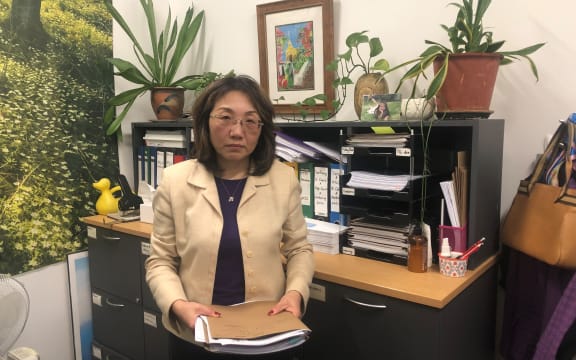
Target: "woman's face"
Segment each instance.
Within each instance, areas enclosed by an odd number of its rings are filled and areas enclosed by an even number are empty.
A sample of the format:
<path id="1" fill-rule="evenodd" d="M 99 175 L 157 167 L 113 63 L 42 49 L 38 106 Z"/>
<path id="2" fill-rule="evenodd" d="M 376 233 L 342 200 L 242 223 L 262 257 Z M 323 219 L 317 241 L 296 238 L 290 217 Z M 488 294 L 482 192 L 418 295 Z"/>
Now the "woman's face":
<path id="1" fill-rule="evenodd" d="M 225 167 L 228 162 L 249 161 L 249 157 L 257 145 L 261 130 L 261 120 L 255 108 L 247 96 L 243 93 L 239 91 L 231 91 L 218 100 L 215 104 L 210 115 L 209 124 L 210 136 L 210 140 L 216 152 L 220 166 Z"/>

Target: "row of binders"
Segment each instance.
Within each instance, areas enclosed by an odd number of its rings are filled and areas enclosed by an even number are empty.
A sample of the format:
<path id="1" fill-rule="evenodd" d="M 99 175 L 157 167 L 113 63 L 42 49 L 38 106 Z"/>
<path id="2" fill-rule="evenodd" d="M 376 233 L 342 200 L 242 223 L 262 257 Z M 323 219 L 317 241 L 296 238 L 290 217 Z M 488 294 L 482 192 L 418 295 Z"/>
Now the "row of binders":
<path id="1" fill-rule="evenodd" d="M 276 155 L 293 168 L 302 188 L 301 199 L 303 212 L 305 217 L 345 225 L 347 219 L 340 212 L 340 180 L 344 170 L 344 165 L 340 160 L 340 156 L 337 150 L 332 148 L 328 145 L 314 142 L 305 142 L 278 131 L 276 137 Z"/>
<path id="2" fill-rule="evenodd" d="M 140 146 L 138 150 L 138 179 L 145 182 L 156 189 L 161 180 L 164 168 L 185 160 L 188 158 L 187 152 L 186 139 L 184 132 L 180 130 L 154 130 L 148 129 L 143 137 L 144 145 Z"/>

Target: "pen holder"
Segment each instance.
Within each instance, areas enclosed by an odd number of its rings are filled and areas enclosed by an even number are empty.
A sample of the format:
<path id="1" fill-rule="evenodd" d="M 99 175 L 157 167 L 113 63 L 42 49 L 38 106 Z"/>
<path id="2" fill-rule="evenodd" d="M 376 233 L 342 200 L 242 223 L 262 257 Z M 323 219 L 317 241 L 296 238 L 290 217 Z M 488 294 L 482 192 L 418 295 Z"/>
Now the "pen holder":
<path id="1" fill-rule="evenodd" d="M 450 277 L 462 277 L 465 275 L 467 268 L 467 259 L 458 259 L 451 257 L 447 257 L 439 255 L 439 267 L 441 274 Z"/>
<path id="2" fill-rule="evenodd" d="M 438 249 L 441 249 L 442 239 L 447 237 L 450 247 L 451 251 L 460 252 L 466 251 L 467 247 L 467 227 L 457 227 L 441 225 L 439 227 L 439 240 Z"/>

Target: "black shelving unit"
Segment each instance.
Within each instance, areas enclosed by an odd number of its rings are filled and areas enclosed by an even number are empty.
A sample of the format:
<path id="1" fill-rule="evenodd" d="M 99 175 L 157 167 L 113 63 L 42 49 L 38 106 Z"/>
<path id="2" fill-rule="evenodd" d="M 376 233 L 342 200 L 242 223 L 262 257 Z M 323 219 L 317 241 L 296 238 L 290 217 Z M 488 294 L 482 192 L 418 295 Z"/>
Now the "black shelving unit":
<path id="1" fill-rule="evenodd" d="M 133 188 L 136 189 L 138 185 L 138 151 L 141 146 L 145 145 L 145 140 L 143 139 L 148 129 L 163 130 L 184 130 L 185 136 L 185 140 L 187 145 L 185 152 L 189 155 L 192 149 L 192 142 L 193 136 L 192 132 L 193 124 L 192 120 L 180 120 L 176 121 L 157 121 L 135 122 L 132 123 L 132 144 L 133 166 L 134 173 L 133 178 Z"/>
<path id="2" fill-rule="evenodd" d="M 389 126 L 397 132 L 414 131 L 414 168 L 416 174 L 420 167 L 419 150 L 421 143 L 418 139 L 420 134 L 430 131 L 429 142 L 429 167 L 431 172 L 438 175 L 429 179 L 427 195 L 431 200 L 427 202 L 427 212 L 432 218 L 439 213 L 440 189 L 438 183 L 443 180 L 448 180 L 449 173 L 456 164 L 455 154 L 459 151 L 466 151 L 469 155 L 469 184 L 468 207 L 467 240 L 469 246 L 482 237 L 486 237 L 486 244 L 469 260 L 468 267 L 473 269 L 499 250 L 500 205 L 504 124 L 504 119 L 452 119 L 429 122 L 409 121 L 365 122 L 361 121 L 280 122 L 275 124 L 284 132 L 304 140 L 330 143 L 342 146 L 344 139 L 351 134 L 371 132 L 373 127 Z M 386 201 L 375 196 L 371 201 Z M 437 227 L 439 215 L 436 219 L 432 227 Z M 418 198 L 418 194 L 408 197 L 413 200 Z M 349 210 L 354 211 L 357 207 L 351 206 Z M 368 161 L 374 161 L 375 156 Z M 386 194 L 380 194 L 384 199 Z M 435 245 L 437 239 L 431 242 Z"/>

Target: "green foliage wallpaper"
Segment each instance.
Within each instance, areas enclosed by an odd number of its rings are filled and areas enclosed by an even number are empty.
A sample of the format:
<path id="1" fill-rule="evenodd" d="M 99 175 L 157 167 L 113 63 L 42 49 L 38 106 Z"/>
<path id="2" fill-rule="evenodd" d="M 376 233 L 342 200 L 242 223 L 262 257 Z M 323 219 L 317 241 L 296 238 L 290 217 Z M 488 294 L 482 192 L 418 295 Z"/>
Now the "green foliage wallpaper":
<path id="1" fill-rule="evenodd" d="M 105 59 L 112 56 L 112 20 L 101 0 L 0 0 L 0 273 L 16 274 L 63 260 L 67 254 L 86 247 L 86 230 L 79 218 L 95 213 L 95 202 L 99 194 L 91 185 L 102 177 L 109 177 L 115 184 L 118 174 L 118 160 L 116 139 L 105 136 L 102 121 L 105 101 L 113 95 L 113 70 Z"/>

